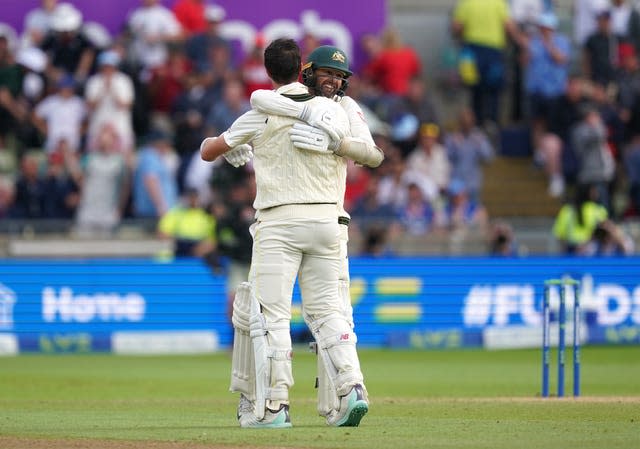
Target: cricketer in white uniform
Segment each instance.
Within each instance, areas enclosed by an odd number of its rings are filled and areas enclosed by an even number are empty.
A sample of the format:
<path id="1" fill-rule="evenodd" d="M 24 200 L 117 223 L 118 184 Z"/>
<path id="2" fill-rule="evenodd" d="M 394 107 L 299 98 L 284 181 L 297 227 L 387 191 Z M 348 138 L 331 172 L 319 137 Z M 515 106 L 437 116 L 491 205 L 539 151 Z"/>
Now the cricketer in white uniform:
<path id="1" fill-rule="evenodd" d="M 290 321 L 293 286 L 297 276 L 302 296 L 306 322 L 319 345 L 321 356 L 337 393 L 341 398 L 339 411 L 329 424 L 339 426 L 357 426 L 368 409 L 356 346 L 356 339 L 351 326 L 343 311 L 343 302 L 339 290 L 341 260 L 339 215 L 341 211 L 337 200 L 345 183 L 342 157 L 332 151 L 302 151 L 294 147 L 288 133 L 299 119 L 249 111 L 218 137 L 205 139 L 200 147 L 203 160 L 211 161 L 231 150 L 228 161 L 244 154 L 243 144 L 253 145 L 257 190 L 255 202 L 256 222 L 251 228 L 254 240 L 249 284 L 242 285 L 234 302 L 234 351 L 232 363 L 232 391 L 240 391 L 252 404 L 253 412 L 240 416 L 241 427 L 290 427 L 288 391 L 292 385 Z M 265 49 L 265 65 L 279 93 L 325 110 L 319 117 L 319 122 L 331 122 L 341 137 L 349 134 L 348 119 L 343 109 L 336 103 L 325 98 L 310 96 L 306 87 L 296 81 L 300 68 L 299 48 L 293 39 L 277 39 Z M 301 118 L 309 118 L 310 110 L 305 108 Z"/>
<path id="2" fill-rule="evenodd" d="M 376 146 L 361 108 L 353 98 L 344 95 L 348 85 L 348 78 L 353 74 L 349 69 L 348 59 L 342 50 L 334 46 L 324 45 L 312 51 L 303 67 L 302 74 L 303 83 L 316 95 L 333 99 L 346 111 L 349 120 L 350 136 L 346 136 L 340 141 L 338 148 L 342 147 L 342 151 L 338 150 L 344 157 L 362 165 L 374 168 L 380 165 L 384 158 L 382 150 Z M 353 313 L 349 289 L 350 283 L 348 256 L 348 224 L 351 218 L 343 206 L 346 183 L 341 186 L 340 196 L 337 200 L 340 210 L 341 238 L 341 257 L 340 290 L 343 301 L 343 312 L 353 329 Z M 251 97 L 252 108 L 262 112 L 293 117 L 299 117 L 302 111 L 302 105 L 274 91 L 266 90 L 256 90 Z M 330 421 L 339 408 L 339 399 L 327 374 L 322 360 L 319 357 L 317 382 L 318 394 L 318 412 Z M 323 130 L 306 125 L 297 124 L 290 133 L 296 147 L 316 151 L 328 151 L 331 144 L 328 136 L 313 138 L 325 134 Z M 345 172 L 344 178 L 346 182 L 346 158 L 341 167 Z"/>

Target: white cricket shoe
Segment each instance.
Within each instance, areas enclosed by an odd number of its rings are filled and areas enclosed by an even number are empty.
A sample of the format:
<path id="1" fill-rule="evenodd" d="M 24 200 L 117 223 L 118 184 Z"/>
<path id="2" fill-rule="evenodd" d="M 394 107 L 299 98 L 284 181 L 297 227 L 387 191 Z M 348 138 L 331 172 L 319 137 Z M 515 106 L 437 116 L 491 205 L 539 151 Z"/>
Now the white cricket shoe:
<path id="1" fill-rule="evenodd" d="M 267 408 L 263 419 L 259 420 L 257 418 L 253 412 L 243 414 L 239 416 L 239 420 L 241 428 L 288 428 L 292 427 L 289 414 L 289 406 L 285 404 L 282 404 L 279 410 L 275 411 Z"/>
<path id="2" fill-rule="evenodd" d="M 244 415 L 253 414 L 254 410 L 254 403 L 243 394 L 241 392 L 239 402 L 237 408 L 237 419 L 240 421 Z"/>
<path id="3" fill-rule="evenodd" d="M 340 408 L 337 412 L 333 412 L 327 416 L 327 424 L 336 427 L 357 427 L 363 417 L 368 411 L 368 404 L 365 397 L 362 385 L 356 383 L 350 392 L 340 398 Z"/>

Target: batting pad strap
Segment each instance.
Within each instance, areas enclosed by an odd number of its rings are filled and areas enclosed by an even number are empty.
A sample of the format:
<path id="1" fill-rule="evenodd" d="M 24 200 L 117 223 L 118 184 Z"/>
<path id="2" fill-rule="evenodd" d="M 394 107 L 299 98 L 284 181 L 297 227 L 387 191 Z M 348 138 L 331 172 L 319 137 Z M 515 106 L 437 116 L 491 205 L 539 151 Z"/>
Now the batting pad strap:
<path id="1" fill-rule="evenodd" d="M 318 341 L 319 347 L 322 349 L 329 349 L 335 346 L 342 345 L 356 345 L 357 341 L 357 337 L 355 333 L 351 332 L 345 332 L 343 333 L 326 337 Z"/>
<path id="2" fill-rule="evenodd" d="M 290 328 L 285 324 L 280 325 L 268 324 L 265 319 L 263 315 L 256 317 L 252 318 L 249 328 L 251 337 L 255 337 L 266 336 L 269 331 L 283 330 L 287 330 Z"/>

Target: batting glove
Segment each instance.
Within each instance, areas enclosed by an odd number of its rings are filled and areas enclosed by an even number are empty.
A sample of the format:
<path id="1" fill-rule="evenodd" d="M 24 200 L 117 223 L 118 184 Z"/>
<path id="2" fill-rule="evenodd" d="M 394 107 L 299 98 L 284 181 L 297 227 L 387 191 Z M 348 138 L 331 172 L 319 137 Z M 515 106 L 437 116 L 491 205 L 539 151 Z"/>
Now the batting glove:
<path id="1" fill-rule="evenodd" d="M 336 151 L 339 142 L 334 142 L 324 130 L 302 123 L 295 123 L 289 131 L 290 139 L 296 148 L 324 153 Z"/>
<path id="2" fill-rule="evenodd" d="M 334 125 L 335 119 L 333 112 L 329 109 L 319 105 L 310 106 L 305 104 L 299 116 L 300 119 L 306 122 L 310 125 L 321 129 L 327 133 L 333 141 L 338 141 L 340 140 L 345 136 L 338 132 L 338 131 Z"/>
<path id="3" fill-rule="evenodd" d="M 223 154 L 224 158 L 232 165 L 237 168 L 244 165 L 252 159 L 253 157 L 252 147 L 248 144 L 241 144 L 231 149 Z"/>

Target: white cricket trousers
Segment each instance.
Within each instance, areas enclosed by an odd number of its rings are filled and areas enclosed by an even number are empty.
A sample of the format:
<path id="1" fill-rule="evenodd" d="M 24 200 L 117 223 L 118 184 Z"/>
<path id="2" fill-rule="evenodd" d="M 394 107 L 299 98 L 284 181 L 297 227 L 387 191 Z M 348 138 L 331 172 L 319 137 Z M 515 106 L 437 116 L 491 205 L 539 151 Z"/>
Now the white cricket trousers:
<path id="1" fill-rule="evenodd" d="M 293 288 L 297 275 L 302 301 L 303 313 L 308 324 L 317 325 L 322 338 L 352 334 L 350 323 L 345 317 L 343 300 L 340 293 L 340 280 L 344 254 L 341 250 L 341 227 L 334 205 L 298 205 L 294 206 L 281 206 L 267 213 L 258 212 L 258 221 L 252 226 L 253 248 L 250 280 L 255 295 L 262 308 L 268 327 L 275 329 L 267 333 L 270 347 L 280 350 L 291 347 L 290 325 Z M 348 379 L 350 384 L 363 381 L 356 349 L 354 344 L 337 347 L 330 355 L 340 379 Z M 287 391 L 294 383 L 290 360 L 271 360 L 271 389 Z M 349 385 L 336 385 L 338 390 L 348 391 Z"/>

